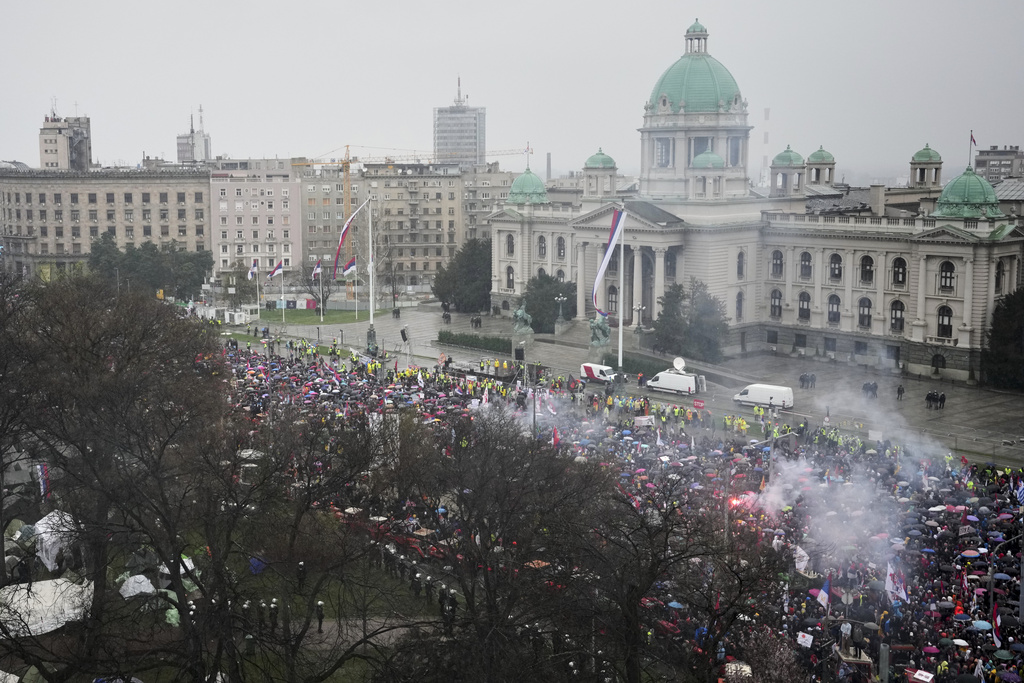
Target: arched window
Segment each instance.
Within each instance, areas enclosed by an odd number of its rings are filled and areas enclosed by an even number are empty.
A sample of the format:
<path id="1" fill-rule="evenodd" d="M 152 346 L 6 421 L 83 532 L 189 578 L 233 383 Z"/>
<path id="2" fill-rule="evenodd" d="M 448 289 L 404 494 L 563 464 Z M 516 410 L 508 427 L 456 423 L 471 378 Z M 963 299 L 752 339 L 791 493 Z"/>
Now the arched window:
<path id="1" fill-rule="evenodd" d="M 745 256 L 744 252 L 740 251 L 737 256 L 737 279 L 741 280 L 744 279 L 745 263 Z"/>
<path id="2" fill-rule="evenodd" d="M 674 278 L 676 275 L 676 258 L 674 252 L 666 252 L 664 260 L 666 277 L 670 277 Z"/>
<path id="3" fill-rule="evenodd" d="M 890 308 L 890 330 L 895 333 L 902 333 L 904 329 L 904 320 L 905 306 L 902 301 L 896 300 L 891 303 Z"/>
<path id="4" fill-rule="evenodd" d="M 515 243 L 513 235 L 509 234 L 506 238 L 506 256 L 514 256 L 515 252 Z"/>
<path id="5" fill-rule="evenodd" d="M 859 300 L 858 307 L 858 325 L 863 328 L 870 328 L 871 324 L 871 315 L 872 303 L 870 299 L 866 297 L 864 297 Z"/>
<path id="6" fill-rule="evenodd" d="M 953 335 L 952 314 L 953 315 L 952 309 L 948 306 L 942 306 L 938 308 L 937 332 L 937 336 L 950 339 Z"/>
<path id="7" fill-rule="evenodd" d="M 941 354 L 936 354 L 932 356 L 931 367 L 936 370 L 945 369 L 946 365 L 946 361 L 945 357 Z"/>
<path id="8" fill-rule="evenodd" d="M 805 251 L 801 253 L 800 260 L 800 277 L 804 279 L 810 279 L 812 275 L 812 257 L 810 252 Z"/>
<path id="9" fill-rule="evenodd" d="M 607 313 L 617 313 L 618 309 L 618 291 L 616 286 L 612 285 L 607 288 Z"/>
<path id="10" fill-rule="evenodd" d="M 412 286 L 417 286 L 419 283 L 418 277 L 412 274 L 409 278 L 409 285 Z"/>
<path id="11" fill-rule="evenodd" d="M 780 318 L 782 315 L 782 292 L 777 289 L 771 291 L 770 298 L 770 316 L 773 318 Z"/>
<path id="12" fill-rule="evenodd" d="M 838 295 L 833 294 L 828 297 L 827 304 L 827 319 L 830 324 L 838 324 L 840 321 L 840 312 L 841 300 Z"/>
<path id="13" fill-rule="evenodd" d="M 506 311 L 510 310 L 510 304 L 508 300 L 503 300 L 501 306 L 502 310 Z"/>
<path id="14" fill-rule="evenodd" d="M 538 277 L 543 277 L 547 274 L 544 268 L 539 268 L 538 271 Z"/>
<path id="15" fill-rule="evenodd" d="M 538 236 L 538 258 L 545 258 L 547 249 L 546 242 L 546 238 L 543 236 Z"/>
<path id="16" fill-rule="evenodd" d="M 563 270 L 559 269 L 556 273 L 556 279 L 561 283 L 565 281 L 565 274 Z"/>
<path id="17" fill-rule="evenodd" d="M 783 274 L 784 268 L 783 254 L 781 250 L 773 250 L 771 258 L 771 276 L 774 278 L 781 278 Z"/>
<path id="18" fill-rule="evenodd" d="M 557 250 L 557 255 L 559 259 L 564 259 L 566 254 L 566 245 L 565 238 L 561 236 L 557 238 L 556 246 Z"/>
<path id="19" fill-rule="evenodd" d="M 833 280 L 841 280 L 842 278 L 843 270 L 842 257 L 838 254 L 831 254 L 829 261 L 829 277 Z"/>
<path id="20" fill-rule="evenodd" d="M 952 262 L 948 261 L 945 261 L 940 264 L 940 278 L 939 285 L 941 291 L 951 291 L 954 289 L 955 277 L 955 268 Z"/>
<path id="21" fill-rule="evenodd" d="M 798 297 L 798 316 L 799 320 L 808 321 L 810 320 L 811 308 L 811 295 L 807 292 L 801 292 Z"/>
<path id="22" fill-rule="evenodd" d="M 735 318 L 736 322 L 741 322 L 743 317 L 743 292 L 739 292 L 736 296 L 736 311 Z"/>
<path id="23" fill-rule="evenodd" d="M 869 284 L 873 282 L 873 276 L 874 264 L 872 256 L 864 255 L 860 261 L 860 279 L 863 284 Z"/>
<path id="24" fill-rule="evenodd" d="M 998 260 L 996 263 L 994 288 L 996 293 L 1001 293 L 1003 289 L 1003 284 L 1005 273 L 1005 268 L 1003 260 Z"/>
<path id="25" fill-rule="evenodd" d="M 514 290 L 515 280 L 515 272 L 513 266 L 508 266 L 506 270 L 506 289 Z"/>
<path id="26" fill-rule="evenodd" d="M 898 257 L 893 260 L 892 267 L 892 284 L 895 286 L 905 286 L 907 279 L 907 261 L 901 257 Z"/>

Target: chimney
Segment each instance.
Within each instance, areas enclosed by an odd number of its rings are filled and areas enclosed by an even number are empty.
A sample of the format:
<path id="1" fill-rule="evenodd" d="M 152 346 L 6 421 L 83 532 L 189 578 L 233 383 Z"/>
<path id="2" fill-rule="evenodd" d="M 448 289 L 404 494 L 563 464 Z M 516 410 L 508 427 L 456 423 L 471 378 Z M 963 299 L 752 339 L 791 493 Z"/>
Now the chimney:
<path id="1" fill-rule="evenodd" d="M 881 217 L 885 215 L 885 194 L 886 186 L 883 184 L 872 184 L 870 187 L 870 204 L 873 215 Z"/>
<path id="2" fill-rule="evenodd" d="M 546 155 L 546 181 L 550 181 L 552 172 L 551 169 L 552 168 L 551 163 L 551 154 L 549 151 Z"/>

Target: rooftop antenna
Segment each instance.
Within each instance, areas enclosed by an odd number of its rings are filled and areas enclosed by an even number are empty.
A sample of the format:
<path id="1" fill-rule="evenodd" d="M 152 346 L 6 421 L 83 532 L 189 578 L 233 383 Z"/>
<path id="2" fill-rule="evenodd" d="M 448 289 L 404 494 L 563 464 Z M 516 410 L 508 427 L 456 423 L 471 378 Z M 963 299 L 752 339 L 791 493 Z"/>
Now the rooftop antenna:
<path id="1" fill-rule="evenodd" d="M 194 125 L 194 116 L 190 111 L 190 134 L 195 132 Z"/>
<path id="2" fill-rule="evenodd" d="M 51 118 L 57 118 L 57 111 L 56 109 L 57 99 L 54 95 L 51 99 Z"/>
<path id="3" fill-rule="evenodd" d="M 200 126 L 199 130 L 204 132 L 203 106 L 200 104 L 199 108 L 200 122 Z"/>
<path id="4" fill-rule="evenodd" d="M 461 76 L 459 75 L 457 79 L 458 88 L 457 89 L 457 96 L 455 104 L 459 106 L 463 105 L 466 101 L 462 98 L 461 89 Z"/>

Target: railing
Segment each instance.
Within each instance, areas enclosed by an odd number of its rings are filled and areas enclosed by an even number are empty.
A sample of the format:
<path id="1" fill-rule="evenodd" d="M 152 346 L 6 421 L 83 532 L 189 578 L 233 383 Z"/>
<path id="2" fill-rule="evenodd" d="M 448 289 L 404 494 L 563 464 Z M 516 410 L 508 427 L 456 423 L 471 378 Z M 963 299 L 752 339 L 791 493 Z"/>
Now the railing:
<path id="1" fill-rule="evenodd" d="M 957 338 L 937 336 L 926 336 L 926 342 L 934 345 L 953 346 L 957 346 L 959 341 Z"/>

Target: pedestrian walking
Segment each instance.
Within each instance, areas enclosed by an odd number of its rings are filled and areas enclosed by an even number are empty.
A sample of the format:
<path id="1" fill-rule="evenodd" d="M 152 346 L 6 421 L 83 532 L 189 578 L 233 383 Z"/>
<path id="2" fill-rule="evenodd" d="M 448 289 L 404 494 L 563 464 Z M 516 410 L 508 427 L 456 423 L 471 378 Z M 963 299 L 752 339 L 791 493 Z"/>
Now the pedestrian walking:
<path id="1" fill-rule="evenodd" d="M 306 577 L 306 569 L 303 561 L 299 561 L 297 569 L 297 579 L 299 593 L 303 591 Z"/>
<path id="2" fill-rule="evenodd" d="M 900 384 L 897 388 L 897 400 L 902 402 L 905 391 L 905 390 L 902 384 Z"/>
<path id="3" fill-rule="evenodd" d="M 318 633 L 323 633 L 324 607 L 324 601 L 318 601 L 316 607 L 316 613 L 318 624 Z"/>
<path id="4" fill-rule="evenodd" d="M 946 400 L 946 396 L 944 392 L 939 394 L 938 399 L 938 408 L 940 409 L 944 409 L 945 402 Z"/>

